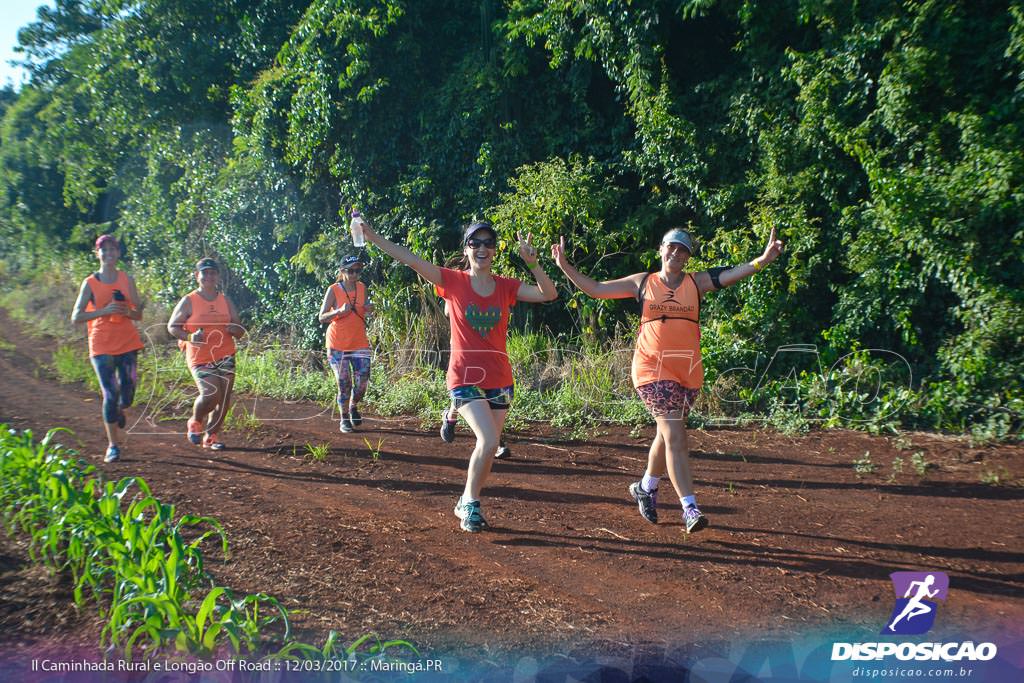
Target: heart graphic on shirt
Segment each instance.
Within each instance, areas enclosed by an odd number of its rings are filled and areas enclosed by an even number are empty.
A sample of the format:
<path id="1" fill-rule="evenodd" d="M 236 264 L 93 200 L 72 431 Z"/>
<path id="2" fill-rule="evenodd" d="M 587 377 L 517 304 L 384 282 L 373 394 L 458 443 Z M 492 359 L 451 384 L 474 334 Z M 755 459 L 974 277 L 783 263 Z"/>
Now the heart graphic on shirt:
<path id="1" fill-rule="evenodd" d="M 485 310 L 481 310 L 476 304 L 472 303 L 467 306 L 465 314 L 467 321 L 473 329 L 477 331 L 484 339 L 492 329 L 500 322 L 501 316 L 501 309 L 493 306 L 489 307 Z"/>

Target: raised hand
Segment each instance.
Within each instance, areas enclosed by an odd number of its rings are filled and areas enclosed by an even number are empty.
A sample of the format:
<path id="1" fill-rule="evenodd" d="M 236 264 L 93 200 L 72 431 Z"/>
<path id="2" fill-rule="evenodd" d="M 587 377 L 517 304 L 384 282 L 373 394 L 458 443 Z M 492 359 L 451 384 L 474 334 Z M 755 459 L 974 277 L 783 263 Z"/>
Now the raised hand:
<path id="1" fill-rule="evenodd" d="M 531 268 L 538 263 L 538 256 L 536 248 L 532 244 L 532 233 L 528 233 L 525 240 L 523 238 L 520 232 L 516 234 L 519 242 L 519 253 L 524 262 Z"/>
<path id="2" fill-rule="evenodd" d="M 568 261 L 565 255 L 565 240 L 564 236 L 560 236 L 558 242 L 551 245 L 551 256 L 560 269 L 564 269 L 568 264 Z"/>
<path id="3" fill-rule="evenodd" d="M 768 242 L 761 257 L 762 261 L 766 263 L 772 262 L 780 255 L 784 248 L 784 242 L 777 238 L 777 231 L 775 227 L 772 227 Z"/>

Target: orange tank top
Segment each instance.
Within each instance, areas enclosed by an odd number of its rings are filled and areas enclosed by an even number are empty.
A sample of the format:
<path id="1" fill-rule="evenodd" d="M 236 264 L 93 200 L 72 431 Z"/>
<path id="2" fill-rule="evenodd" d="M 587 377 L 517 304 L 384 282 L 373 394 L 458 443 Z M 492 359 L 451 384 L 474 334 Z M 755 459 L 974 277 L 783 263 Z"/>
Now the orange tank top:
<path id="1" fill-rule="evenodd" d="M 369 348 L 365 322 L 367 293 L 365 285 L 361 282 L 356 283 L 355 292 L 347 292 L 340 282 L 332 285 L 335 299 L 335 308 L 347 303 L 351 305 L 353 311 L 341 316 L 337 316 L 332 319 L 327 329 L 326 338 L 326 345 L 328 350 L 342 351 L 355 351 Z"/>
<path id="2" fill-rule="evenodd" d="M 645 279 L 641 291 L 642 307 L 640 327 L 632 364 L 632 380 L 636 388 L 656 381 L 669 380 L 688 388 L 699 389 L 703 383 L 703 369 L 701 359 L 699 317 L 700 300 L 698 288 L 692 274 L 686 273 L 680 286 L 671 290 L 662 280 L 659 273 L 653 273 Z"/>
<path id="3" fill-rule="evenodd" d="M 131 319 L 121 315 L 106 315 L 87 321 L 89 351 L 91 356 L 108 355 L 118 355 L 143 348 L 143 344 L 137 329 Z M 118 269 L 115 281 L 109 284 L 101 282 L 98 273 L 94 273 L 87 281 L 92 295 L 86 306 L 86 311 L 94 311 L 102 309 L 114 299 L 116 292 L 120 292 L 126 302 L 131 304 L 128 294 L 130 290 L 128 276 Z"/>
<path id="4" fill-rule="evenodd" d="M 226 330 L 231 318 L 227 298 L 220 292 L 213 301 L 205 300 L 197 290 L 189 295 L 191 307 L 191 314 L 183 325 L 183 329 L 190 334 L 202 329 L 204 333 L 204 340 L 200 343 L 185 342 L 186 357 L 189 367 L 212 363 L 234 354 L 236 350 L 234 339 Z"/>

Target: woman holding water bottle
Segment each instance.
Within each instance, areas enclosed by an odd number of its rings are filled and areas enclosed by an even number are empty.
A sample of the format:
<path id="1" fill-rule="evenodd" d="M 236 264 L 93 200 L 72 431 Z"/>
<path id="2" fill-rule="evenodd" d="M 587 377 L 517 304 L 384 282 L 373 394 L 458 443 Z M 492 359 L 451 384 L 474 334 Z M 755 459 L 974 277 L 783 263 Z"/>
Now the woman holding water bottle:
<path id="1" fill-rule="evenodd" d="M 185 351 L 188 364 L 199 392 L 193 406 L 193 413 L 187 424 L 187 438 L 192 444 L 218 451 L 226 447 L 217 434 L 229 410 L 235 374 L 235 340 L 245 334 L 238 313 L 232 301 L 219 290 L 219 265 L 215 259 L 207 257 L 197 261 L 195 272 L 198 288 L 180 300 L 173 311 L 167 326 L 169 334 L 178 339 Z"/>
<path id="2" fill-rule="evenodd" d="M 112 234 L 104 234 L 95 241 L 95 253 L 100 265 L 99 270 L 83 280 L 71 317 L 72 323 L 87 323 L 90 359 L 100 384 L 103 397 L 103 416 L 108 445 L 104 458 L 104 462 L 114 462 L 120 459 L 122 430 L 126 427 L 125 409 L 132 404 L 137 382 L 137 352 L 144 346 L 133 321 L 141 319 L 143 306 L 133 279 L 116 267 L 122 253 L 119 241 Z"/>
<path id="3" fill-rule="evenodd" d="M 553 281 L 538 264 L 538 254 L 530 235 L 519 239 L 519 253 L 535 279 L 536 285 L 492 274 L 492 266 L 497 247 L 497 234 L 490 222 L 482 221 L 471 223 L 463 232 L 463 251 L 468 263 L 467 271 L 443 268 L 384 238 L 363 220 L 361 231 L 366 240 L 409 267 L 435 286 L 448 305 L 451 336 L 451 351 L 447 376 L 447 385 L 451 399 L 476 436 L 476 443 L 470 458 L 465 486 L 454 511 L 464 531 L 479 532 L 488 526 L 481 510 L 480 494 L 488 478 L 514 392 L 512 372 L 506 349 L 507 331 L 511 307 L 517 302 L 548 302 L 558 297 Z"/>
<path id="4" fill-rule="evenodd" d="M 336 378 L 338 389 L 337 399 L 340 412 L 340 432 L 349 433 L 363 422 L 358 407 L 367 389 L 370 372 L 371 352 L 366 331 L 366 318 L 373 310 L 373 304 L 368 295 L 366 286 L 359 281 L 364 265 L 358 256 L 347 256 L 342 261 L 337 277 L 337 282 L 326 290 L 319 316 L 319 322 L 329 325 L 326 335 L 326 344 L 329 363 Z"/>

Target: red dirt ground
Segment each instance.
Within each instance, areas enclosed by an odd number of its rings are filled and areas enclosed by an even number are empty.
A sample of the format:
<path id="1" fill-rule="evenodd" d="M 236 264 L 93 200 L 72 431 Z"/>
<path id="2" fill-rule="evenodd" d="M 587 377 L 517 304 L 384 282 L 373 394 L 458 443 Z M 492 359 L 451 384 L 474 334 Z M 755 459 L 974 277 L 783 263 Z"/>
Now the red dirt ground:
<path id="1" fill-rule="evenodd" d="M 1 314 L 0 421 L 41 433 L 58 424 L 74 431 L 80 452 L 110 478 L 142 475 L 159 498 L 191 513 L 217 517 L 227 529 L 233 556 L 225 563 L 210 546 L 207 561 L 218 581 L 238 591 L 272 593 L 289 608 L 297 631 L 308 641 L 321 641 L 332 628 L 350 639 L 367 632 L 411 640 L 423 651 L 472 652 L 481 659 L 502 651 L 615 650 L 647 645 L 670 646 L 760 636 L 792 637 L 835 628 L 877 634 L 893 605 L 890 571 L 939 570 L 950 575 L 950 595 L 940 619 L 948 631 L 977 629 L 1024 637 L 1024 487 L 1024 447 L 972 447 L 963 439 L 916 433 L 890 438 L 849 431 L 814 432 L 797 438 L 758 429 L 692 430 L 690 440 L 700 500 L 712 526 L 687 538 L 665 482 L 657 527 L 640 518 L 626 487 L 642 473 L 652 427 L 637 440 L 621 428 L 608 428 L 585 442 L 566 441 L 546 425 L 509 436 L 514 458 L 496 463 L 483 505 L 492 529 L 477 535 L 461 532 L 451 509 L 462 487 L 471 438 L 463 425 L 450 446 L 412 420 L 368 420 L 356 434 L 338 434 L 336 422 L 314 405 L 239 397 L 239 403 L 255 410 L 263 424 L 245 434 L 223 433 L 230 448 L 217 454 L 187 444 L 180 424 L 136 424 L 121 462 L 103 466 L 99 397 L 80 386 L 59 384 L 48 369 L 50 344 L 25 335 Z M 65 584 L 28 565 L 19 540 L 0 542 L 0 648 L 9 655 L 32 647 L 95 647 L 100 626 L 93 614 L 76 614 Z M 316 463 L 302 457 L 306 443 L 331 445 L 326 462 Z M 878 470 L 858 476 L 852 463 L 868 452 Z M 910 462 L 917 452 L 936 465 L 920 477 Z M 995 472 L 1011 485 L 985 485 L 981 476 Z M 903 473 L 893 473 L 893 459 L 904 460 Z M 381 446 L 375 459 L 363 438 Z"/>

